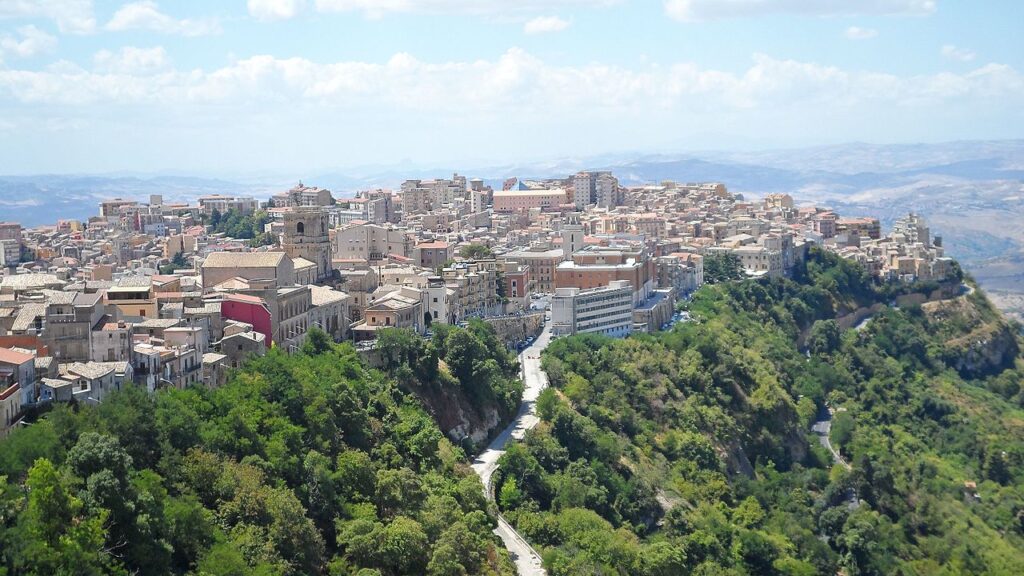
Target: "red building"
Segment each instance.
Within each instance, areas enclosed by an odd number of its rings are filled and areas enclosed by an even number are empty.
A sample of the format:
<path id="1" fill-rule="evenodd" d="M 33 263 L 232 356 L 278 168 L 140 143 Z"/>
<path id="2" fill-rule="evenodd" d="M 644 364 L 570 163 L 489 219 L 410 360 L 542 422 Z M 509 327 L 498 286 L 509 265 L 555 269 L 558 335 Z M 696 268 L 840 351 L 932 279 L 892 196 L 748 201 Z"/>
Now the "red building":
<path id="1" fill-rule="evenodd" d="M 227 296 L 221 304 L 221 315 L 224 320 L 233 320 L 250 324 L 255 331 L 265 336 L 266 345 L 270 346 L 273 342 L 272 314 L 267 304 L 262 298 L 241 294 L 233 294 Z"/>

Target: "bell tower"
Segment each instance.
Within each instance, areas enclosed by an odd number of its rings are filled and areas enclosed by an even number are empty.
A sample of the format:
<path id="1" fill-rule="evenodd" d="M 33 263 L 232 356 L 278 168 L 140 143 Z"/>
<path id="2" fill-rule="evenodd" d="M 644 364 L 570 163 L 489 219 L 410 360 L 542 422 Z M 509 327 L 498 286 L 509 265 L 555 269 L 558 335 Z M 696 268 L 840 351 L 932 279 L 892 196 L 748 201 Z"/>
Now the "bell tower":
<path id="1" fill-rule="evenodd" d="M 317 280 L 321 281 L 331 276 L 332 258 L 332 251 L 328 229 L 328 216 L 326 212 L 318 208 L 305 208 L 297 207 L 284 215 L 284 232 L 282 238 L 282 246 L 290 258 L 303 258 L 317 264 Z"/>

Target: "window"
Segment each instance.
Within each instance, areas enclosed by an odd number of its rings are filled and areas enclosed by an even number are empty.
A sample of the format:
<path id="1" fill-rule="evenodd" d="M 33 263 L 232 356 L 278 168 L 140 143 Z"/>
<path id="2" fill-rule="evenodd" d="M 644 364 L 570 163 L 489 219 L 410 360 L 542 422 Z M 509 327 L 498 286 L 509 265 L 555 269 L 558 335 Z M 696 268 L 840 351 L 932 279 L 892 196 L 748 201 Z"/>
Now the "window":
<path id="1" fill-rule="evenodd" d="M 296 227 L 297 234 L 300 235 L 304 235 L 304 224 L 303 222 L 299 222 Z"/>

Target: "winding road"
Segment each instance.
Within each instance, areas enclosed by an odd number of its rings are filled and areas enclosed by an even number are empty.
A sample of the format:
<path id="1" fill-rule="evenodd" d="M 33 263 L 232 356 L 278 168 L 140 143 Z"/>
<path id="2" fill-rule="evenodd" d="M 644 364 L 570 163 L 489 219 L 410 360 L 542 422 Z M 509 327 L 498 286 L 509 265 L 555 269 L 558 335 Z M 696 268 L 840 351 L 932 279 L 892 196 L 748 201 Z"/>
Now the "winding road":
<path id="1" fill-rule="evenodd" d="M 536 413 L 536 400 L 540 393 L 547 385 L 547 379 L 540 366 L 540 355 L 550 342 L 550 327 L 546 325 L 543 331 L 534 343 L 520 354 L 521 373 L 525 388 L 517 417 L 508 425 L 474 461 L 472 467 L 482 481 L 486 496 L 493 502 L 494 498 L 491 480 L 499 459 L 505 453 L 505 447 L 511 439 L 521 440 L 527 431 L 536 426 L 540 421 Z M 494 531 L 501 539 L 510 553 L 520 576 L 546 576 L 541 557 L 525 539 L 499 513 L 498 526 Z"/>

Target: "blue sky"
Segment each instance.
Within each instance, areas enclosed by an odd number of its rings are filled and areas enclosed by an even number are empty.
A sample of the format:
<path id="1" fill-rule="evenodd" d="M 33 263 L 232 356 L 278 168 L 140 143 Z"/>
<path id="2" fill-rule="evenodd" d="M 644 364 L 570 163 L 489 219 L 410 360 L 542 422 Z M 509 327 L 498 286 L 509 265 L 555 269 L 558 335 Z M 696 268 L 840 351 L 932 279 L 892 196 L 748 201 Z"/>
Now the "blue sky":
<path id="1" fill-rule="evenodd" d="M 420 164 L 481 165 L 626 151 L 652 152 L 789 147 L 856 141 L 880 143 L 1024 137 L 1024 1 L 934 0 L 307 0 L 172 1 L 0 0 L 0 173 L 154 171 L 231 174 L 333 170 L 362 165 L 410 161 Z"/>

